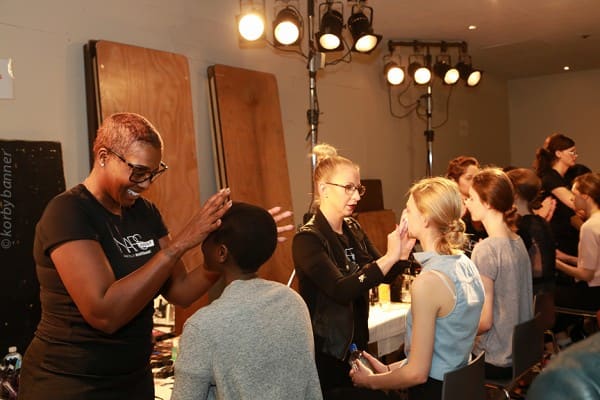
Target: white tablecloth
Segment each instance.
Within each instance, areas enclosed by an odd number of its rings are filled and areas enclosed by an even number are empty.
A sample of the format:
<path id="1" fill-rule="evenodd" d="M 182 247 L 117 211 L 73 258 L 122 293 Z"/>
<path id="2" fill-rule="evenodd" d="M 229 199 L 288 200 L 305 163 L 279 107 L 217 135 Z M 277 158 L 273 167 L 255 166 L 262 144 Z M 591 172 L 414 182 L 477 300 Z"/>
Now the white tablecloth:
<path id="1" fill-rule="evenodd" d="M 370 307 L 369 323 L 369 343 L 377 343 L 378 357 L 397 351 L 403 343 L 406 330 L 406 316 L 411 304 L 403 303 L 385 303 L 380 305 L 378 304 Z"/>

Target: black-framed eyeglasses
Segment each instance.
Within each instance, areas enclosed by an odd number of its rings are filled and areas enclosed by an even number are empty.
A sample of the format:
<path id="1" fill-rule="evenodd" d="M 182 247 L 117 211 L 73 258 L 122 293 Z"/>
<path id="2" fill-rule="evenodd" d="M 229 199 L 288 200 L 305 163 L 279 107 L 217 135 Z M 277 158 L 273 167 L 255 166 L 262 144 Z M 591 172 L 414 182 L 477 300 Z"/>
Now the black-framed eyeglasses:
<path id="1" fill-rule="evenodd" d="M 164 162 L 160 161 L 160 166 L 157 170 L 151 171 L 148 167 L 139 165 L 133 164 L 127 161 L 123 156 L 109 148 L 106 149 L 117 157 L 123 162 L 127 164 L 131 169 L 131 173 L 129 177 L 129 180 L 134 183 L 142 183 L 148 180 L 151 182 L 153 182 L 163 173 L 169 168 Z"/>
<path id="2" fill-rule="evenodd" d="M 339 187 L 344 188 L 347 195 L 351 195 L 356 191 L 358 191 L 359 196 L 363 196 L 366 192 L 366 187 L 360 184 L 357 186 L 352 183 L 345 185 L 338 184 L 329 182 L 324 182 L 327 184 Z"/>

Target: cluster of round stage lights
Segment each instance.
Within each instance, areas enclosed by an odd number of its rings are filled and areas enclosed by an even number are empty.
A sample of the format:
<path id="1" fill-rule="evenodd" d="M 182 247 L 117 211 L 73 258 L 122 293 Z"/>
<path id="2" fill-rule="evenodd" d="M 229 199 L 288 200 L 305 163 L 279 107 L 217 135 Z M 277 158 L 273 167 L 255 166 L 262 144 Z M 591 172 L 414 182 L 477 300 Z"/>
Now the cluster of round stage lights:
<path id="1" fill-rule="evenodd" d="M 372 11 L 370 7 L 363 6 L 352 11 L 347 25 L 353 39 L 352 51 L 363 53 L 369 53 L 375 49 L 383 37 L 374 33 L 372 26 Z M 316 36 L 319 50 L 324 52 L 339 51 L 344 49 L 342 34 L 344 24 L 342 12 L 323 2 L 325 9 L 320 22 L 320 29 Z M 278 12 L 273 24 L 273 35 L 277 46 L 289 46 L 298 44 L 302 35 L 302 18 L 296 7 L 288 6 Z M 263 37 L 265 30 L 265 23 L 264 16 L 257 12 L 253 11 L 242 16 L 238 22 L 238 29 L 241 36 L 248 41 L 255 41 Z M 371 18 L 364 12 L 368 10 L 371 14 Z"/>
<path id="2" fill-rule="evenodd" d="M 461 61 L 453 67 L 447 62 L 439 61 L 434 64 L 433 68 L 421 64 L 417 62 L 413 62 L 409 64 L 407 72 L 416 84 L 423 85 L 430 83 L 434 75 L 440 78 L 445 85 L 455 85 L 460 79 L 464 80 L 467 86 L 473 87 L 479 84 L 481 80 L 482 73 L 479 69 L 474 69 L 471 65 Z M 387 82 L 391 85 L 399 85 L 403 83 L 406 78 L 406 74 L 404 68 L 396 62 L 390 61 L 385 66 L 385 75 Z"/>

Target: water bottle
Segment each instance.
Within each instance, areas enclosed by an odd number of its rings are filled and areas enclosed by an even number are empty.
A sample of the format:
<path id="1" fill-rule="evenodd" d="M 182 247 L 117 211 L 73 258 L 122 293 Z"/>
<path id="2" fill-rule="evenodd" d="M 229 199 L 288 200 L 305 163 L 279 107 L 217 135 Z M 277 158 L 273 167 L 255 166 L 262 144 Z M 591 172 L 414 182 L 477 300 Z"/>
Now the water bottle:
<path id="1" fill-rule="evenodd" d="M 14 368 L 15 373 L 16 372 L 20 370 L 22 361 L 22 357 L 20 353 L 17 351 L 17 347 L 15 346 L 10 346 L 8 349 L 8 353 L 4 356 L 3 360 L 3 364 L 6 368 L 7 367 L 11 364 Z"/>
<path id="2" fill-rule="evenodd" d="M 350 354 L 348 360 L 349 363 L 352 368 L 357 369 L 356 361 L 359 360 L 369 369 L 373 371 L 373 369 L 369 361 L 362 355 L 362 351 L 358 350 L 356 343 L 352 343 L 349 350 Z"/>
<path id="3" fill-rule="evenodd" d="M 372 306 L 379 302 L 379 296 L 378 287 L 376 286 L 369 290 L 369 302 L 371 306 Z"/>
<path id="4" fill-rule="evenodd" d="M 16 345 L 8 348 L 8 353 L 4 356 L 0 370 L 0 398 L 12 400 L 17 398 L 18 384 L 18 376 L 21 368 L 22 356 L 18 353 Z"/>
<path id="5" fill-rule="evenodd" d="M 401 292 L 401 302 L 406 303 L 411 303 L 411 291 L 410 293 L 412 283 L 414 279 L 414 276 L 409 274 L 403 274 L 403 278 Z"/>

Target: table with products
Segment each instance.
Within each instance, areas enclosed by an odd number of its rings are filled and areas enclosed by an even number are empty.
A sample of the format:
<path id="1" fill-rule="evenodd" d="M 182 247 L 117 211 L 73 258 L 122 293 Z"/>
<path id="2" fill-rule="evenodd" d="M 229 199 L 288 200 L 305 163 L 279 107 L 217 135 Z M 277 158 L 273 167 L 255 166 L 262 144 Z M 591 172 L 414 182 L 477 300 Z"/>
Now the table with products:
<path id="1" fill-rule="evenodd" d="M 370 306 L 369 325 L 369 344 L 376 344 L 377 351 L 375 355 L 379 357 L 392 353 L 400 349 L 404 341 L 406 329 L 406 318 L 410 305 L 409 303 L 391 302 L 384 302 Z"/>

